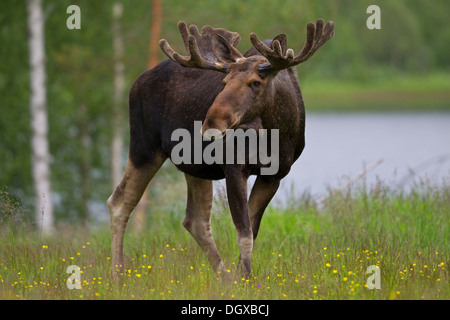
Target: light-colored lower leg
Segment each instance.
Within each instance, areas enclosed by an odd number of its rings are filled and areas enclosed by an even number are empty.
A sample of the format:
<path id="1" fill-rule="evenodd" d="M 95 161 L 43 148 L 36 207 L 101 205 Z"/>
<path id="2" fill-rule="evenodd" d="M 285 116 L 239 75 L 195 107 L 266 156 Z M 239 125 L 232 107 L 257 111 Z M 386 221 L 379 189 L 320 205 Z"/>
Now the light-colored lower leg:
<path id="1" fill-rule="evenodd" d="M 210 217 L 212 205 L 212 181 L 196 178 L 189 175 L 185 174 L 186 180 L 188 187 L 188 194 L 186 214 L 183 225 L 192 235 L 210 262 L 214 271 L 217 273 L 226 274 L 227 271 L 219 254 L 212 235 L 210 223 Z"/>
<path id="2" fill-rule="evenodd" d="M 241 166 L 231 166 L 226 168 L 226 182 L 228 202 L 230 207 L 231 214 L 236 230 L 237 238 L 240 254 L 239 263 L 240 271 L 243 273 L 244 277 L 249 277 L 251 270 L 251 256 L 253 248 L 253 234 L 248 213 L 247 190 L 247 176 L 243 175 Z"/>
<path id="3" fill-rule="evenodd" d="M 240 252 L 240 260 L 239 265 L 240 269 L 244 276 L 248 277 L 250 275 L 251 271 L 251 258 L 253 247 L 253 235 L 250 228 L 250 230 L 249 234 L 244 235 L 240 235 L 239 232 L 237 236 L 238 245 Z"/>
<path id="4" fill-rule="evenodd" d="M 123 176 L 121 181 L 113 193 L 107 201 L 107 204 L 110 215 L 112 238 L 112 275 L 115 280 L 122 273 L 123 267 L 123 241 L 127 223 L 133 210 L 139 201 L 146 187 L 151 179 L 162 164 L 165 159 L 161 157 L 156 160 L 153 164 L 137 168 L 129 161 L 128 162 Z"/>

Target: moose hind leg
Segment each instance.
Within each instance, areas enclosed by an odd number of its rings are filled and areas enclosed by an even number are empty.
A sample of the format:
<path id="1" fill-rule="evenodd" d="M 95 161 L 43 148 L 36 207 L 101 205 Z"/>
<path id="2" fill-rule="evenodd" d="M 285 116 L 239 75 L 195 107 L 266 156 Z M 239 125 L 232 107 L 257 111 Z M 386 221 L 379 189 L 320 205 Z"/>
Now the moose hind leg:
<path id="1" fill-rule="evenodd" d="M 216 247 L 211 231 L 210 221 L 210 217 L 212 205 L 213 189 L 211 180 L 201 179 L 185 174 L 187 185 L 187 200 L 186 215 L 183 224 L 184 227 L 189 231 L 205 254 L 212 266 L 213 270 L 217 273 L 221 273 L 226 275 L 226 269 Z"/>
<path id="2" fill-rule="evenodd" d="M 133 165 L 132 161 L 128 160 L 126 168 L 121 181 L 107 201 L 107 204 L 110 215 L 112 236 L 112 276 L 115 281 L 123 270 L 123 243 L 124 235 L 128 221 L 132 211 L 138 203 L 149 182 L 164 162 L 165 157 L 155 157 L 153 161 L 147 164 L 137 167 Z"/>

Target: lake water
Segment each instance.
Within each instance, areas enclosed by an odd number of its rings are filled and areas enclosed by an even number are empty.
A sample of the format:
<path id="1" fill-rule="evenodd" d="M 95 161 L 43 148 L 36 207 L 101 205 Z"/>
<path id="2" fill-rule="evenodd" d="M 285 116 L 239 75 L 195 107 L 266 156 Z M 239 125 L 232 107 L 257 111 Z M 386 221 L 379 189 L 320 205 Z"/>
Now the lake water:
<path id="1" fill-rule="evenodd" d="M 443 182 L 444 176 L 449 182 L 450 172 L 450 113 L 374 114 L 360 113 L 362 114 L 307 114 L 306 123 L 306 146 L 304 152 L 291 169 L 290 173 L 282 181 L 273 203 L 285 202 L 292 195 L 297 196 L 307 192 L 311 193 L 314 197 L 324 195 L 328 187 L 337 188 L 344 186 L 351 180 L 357 178 L 366 168 L 365 183 L 369 186 L 375 184 L 378 178 L 389 186 L 397 188 L 408 188 L 421 179 L 428 179 L 430 183 L 439 184 Z M 359 184 L 364 179 L 358 179 Z"/>
<path id="2" fill-rule="evenodd" d="M 300 199 L 301 195 L 307 192 L 317 200 L 327 194 L 327 187 L 334 188 L 345 187 L 349 181 L 356 179 L 356 184 L 366 183 L 369 187 L 377 182 L 377 178 L 390 187 L 408 190 L 414 183 L 426 178 L 433 184 L 441 184 L 445 178 L 450 185 L 450 113 L 418 113 L 406 114 L 362 113 L 360 114 L 307 114 L 306 131 L 306 147 L 299 159 L 293 165 L 290 172 L 281 182 L 280 187 L 271 203 L 273 205 L 286 205 L 290 198 Z M 101 220 L 110 221 L 103 201 L 98 208 L 93 208 L 90 212 L 103 212 Z M 225 193 L 225 181 L 215 181 L 215 193 Z M 249 191 L 254 183 L 253 176 L 249 180 Z M 363 179 L 356 178 L 367 169 Z M 180 193 L 180 199 L 184 200 L 185 190 Z"/>

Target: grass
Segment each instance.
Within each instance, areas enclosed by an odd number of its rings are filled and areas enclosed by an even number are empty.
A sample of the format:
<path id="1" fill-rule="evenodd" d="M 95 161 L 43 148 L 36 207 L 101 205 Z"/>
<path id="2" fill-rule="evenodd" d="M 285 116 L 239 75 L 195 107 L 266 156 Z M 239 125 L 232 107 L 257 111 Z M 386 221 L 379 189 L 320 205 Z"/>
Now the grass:
<path id="1" fill-rule="evenodd" d="M 409 111 L 415 112 L 450 111 L 450 76 L 445 73 L 431 73 L 420 76 L 401 75 L 389 76 L 383 76 L 378 80 L 373 78 L 370 82 L 364 81 L 335 81 L 328 79 L 306 81 L 301 83 L 307 111 L 320 112 L 340 112 L 371 111 L 388 112 L 393 111 L 398 112 Z"/>
<path id="2" fill-rule="evenodd" d="M 306 197 L 296 206 L 294 200 L 284 209 L 270 207 L 265 214 L 259 236 L 254 248 L 252 276 L 248 279 L 242 278 L 237 271 L 238 252 L 233 225 L 228 211 L 217 201 L 213 210 L 212 225 L 218 248 L 234 279 L 231 283 L 226 283 L 211 271 L 209 264 L 193 239 L 182 227 L 183 212 L 176 208 L 171 212 L 157 208 L 149 213 L 147 229 L 140 234 L 134 231 L 131 223 L 125 238 L 125 270 L 122 283 L 114 286 L 110 280 L 110 234 L 108 225 L 88 231 L 66 226 L 52 237 L 43 237 L 20 221 L 22 210 L 18 204 L 10 203 L 6 193 L 1 194 L 3 220 L 1 224 L 0 247 L 0 299 L 236 299 L 277 299 L 439 299 L 446 300 L 450 298 L 449 279 L 449 249 L 450 187 L 446 185 L 438 187 L 421 185 L 409 194 L 401 193 L 384 186 L 378 186 L 370 190 L 332 191 L 320 201 Z M 66 271 L 70 265 L 80 266 L 81 289 L 68 290 L 66 283 L 70 275 Z M 372 273 L 366 273 L 367 268 L 373 265 L 379 268 L 381 289 L 368 289 L 367 282 Z"/>

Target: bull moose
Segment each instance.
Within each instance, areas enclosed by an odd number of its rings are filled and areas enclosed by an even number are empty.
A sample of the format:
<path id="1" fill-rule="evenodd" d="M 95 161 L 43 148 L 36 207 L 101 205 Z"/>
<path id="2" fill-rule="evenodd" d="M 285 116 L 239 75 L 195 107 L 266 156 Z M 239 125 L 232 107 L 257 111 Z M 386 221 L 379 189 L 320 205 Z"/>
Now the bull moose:
<path id="1" fill-rule="evenodd" d="M 202 134 L 204 142 L 197 151 L 193 146 L 193 152 L 201 152 L 211 143 L 216 143 L 226 136 L 227 129 L 259 130 L 264 129 L 276 129 L 278 134 L 279 163 L 276 174 L 262 175 L 260 169 L 265 166 L 260 162 L 228 163 L 177 163 L 177 168 L 184 173 L 187 184 L 187 206 L 183 225 L 192 235 L 205 254 L 216 273 L 226 273 L 226 269 L 217 249 L 211 233 L 210 218 L 213 194 L 212 180 L 225 179 L 227 196 L 233 222 L 235 226 L 240 254 L 239 267 L 244 276 L 248 277 L 251 271 L 251 254 L 264 211 L 279 187 L 280 180 L 288 174 L 292 165 L 303 151 L 305 143 L 305 107 L 294 67 L 307 60 L 334 35 L 334 23 L 319 19 L 314 23 L 308 23 L 306 27 L 306 41 L 299 55 L 294 55 L 293 49 L 287 49 L 286 35 L 280 34 L 272 40 L 261 41 L 253 32 L 249 37 L 253 46 L 243 55 L 236 48 L 240 40 L 240 34 L 220 28 L 203 27 L 201 34 L 195 24 L 188 28 L 185 22 L 179 22 L 178 26 L 187 52 L 187 56 L 179 55 L 163 38 L 159 43 L 162 50 L 169 58 L 141 75 L 131 87 L 129 98 L 130 143 L 127 164 L 121 181 L 107 201 L 112 231 L 112 278 L 118 278 L 123 269 L 123 239 L 128 220 L 149 182 L 168 157 L 172 159 L 171 154 L 177 143 L 172 137 L 173 131 L 182 128 L 193 134 Z M 250 175 L 257 175 L 249 197 L 247 195 L 247 180 Z M 202 121 L 200 133 L 194 131 L 196 121 Z"/>

